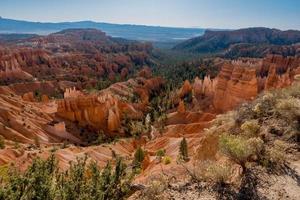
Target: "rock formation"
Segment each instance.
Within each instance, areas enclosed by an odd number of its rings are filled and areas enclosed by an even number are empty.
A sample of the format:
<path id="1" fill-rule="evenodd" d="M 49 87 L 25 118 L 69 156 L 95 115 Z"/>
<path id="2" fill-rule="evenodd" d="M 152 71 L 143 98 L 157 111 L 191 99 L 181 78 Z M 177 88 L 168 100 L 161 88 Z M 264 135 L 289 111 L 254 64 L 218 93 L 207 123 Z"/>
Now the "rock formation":
<path id="1" fill-rule="evenodd" d="M 50 108 L 55 105 L 50 104 L 45 107 L 41 107 L 38 103 L 25 101 L 20 97 L 16 95 L 10 96 L 0 94 L 0 135 L 4 136 L 6 140 L 29 144 L 33 144 L 35 138 L 39 138 L 40 143 L 45 144 L 61 142 L 63 138 L 57 132 L 55 128 L 50 132 L 47 130 L 53 126 L 52 123 L 54 120 L 53 115 L 49 112 Z M 70 141 L 77 142 L 74 136 L 73 138 L 69 138 Z M 53 110 L 56 110 L 55 106 Z"/>
<path id="2" fill-rule="evenodd" d="M 224 64 L 221 71 L 218 76 L 214 94 L 214 99 L 213 103 L 216 109 L 222 111 L 226 111 L 232 109 L 244 101 L 250 100 L 256 97 L 259 92 L 266 90 L 285 87 L 289 85 L 293 82 L 295 74 L 299 74 L 300 64 L 300 59 L 296 57 L 284 57 L 276 55 L 270 55 L 262 60 L 253 59 L 234 61 Z"/>
<path id="3" fill-rule="evenodd" d="M 78 122 L 82 127 L 87 125 L 99 130 L 103 130 L 110 135 L 123 135 L 124 133 L 120 131 L 121 121 L 124 115 L 131 118 L 140 118 L 143 116 L 143 112 L 147 105 L 150 94 L 161 87 L 162 81 L 156 78 L 150 79 L 139 78 L 135 80 L 131 79 L 126 82 L 118 83 L 114 84 L 97 94 L 89 95 L 85 95 L 73 89 L 72 90 L 68 89 L 65 93 L 65 98 L 61 100 L 56 100 L 57 106 L 57 115 L 73 122 Z M 130 97 L 134 91 L 138 94 L 141 100 L 141 104 L 131 104 L 122 101 L 122 99 Z"/>
<path id="4" fill-rule="evenodd" d="M 33 78 L 32 75 L 22 70 L 18 61 L 16 58 L 6 57 L 0 57 L 0 77 L 2 81 L 7 80 L 19 79 L 20 80 L 29 80 Z"/>
<path id="5" fill-rule="evenodd" d="M 81 147 L 72 145 L 63 149 L 59 149 L 54 153 L 62 169 L 69 168 L 69 161 L 75 161 L 77 156 L 87 154 L 90 160 L 95 160 L 103 167 L 112 157 L 112 151 L 130 161 L 133 157 L 135 149 L 141 145 L 147 153 L 142 165 L 143 171 L 137 179 L 142 182 L 149 174 L 160 175 L 162 169 L 167 173 L 178 175 L 184 173 L 185 169 L 175 162 L 178 156 L 180 140 L 184 137 L 188 140 L 189 157 L 201 159 L 219 159 L 216 154 L 217 140 L 216 135 L 205 135 L 203 130 L 211 126 L 211 122 L 217 114 L 234 108 L 243 102 L 255 98 L 261 91 L 291 85 L 296 74 L 300 74 L 299 59 L 295 57 L 269 56 L 263 59 L 241 59 L 234 61 L 226 61 L 217 77 L 212 79 L 207 75 L 202 81 L 197 77 L 193 82 L 185 81 L 179 91 L 175 91 L 170 97 L 176 96 L 177 101 L 171 101 L 176 106 L 166 112 L 166 117 L 161 115 L 163 129 L 154 123 L 150 125 L 140 139 L 129 138 L 120 140 L 116 143 L 86 147 L 87 142 L 94 142 L 95 138 L 83 138 L 88 135 L 103 132 L 109 136 L 124 136 L 126 132 L 124 124 L 128 120 L 143 120 L 149 109 L 151 97 L 158 94 L 164 83 L 163 79 L 159 77 L 153 77 L 149 68 L 145 67 L 139 72 L 139 76 L 123 82 L 114 83 L 102 90 L 91 93 L 81 89 L 97 85 L 100 77 L 107 75 L 112 80 L 117 80 L 118 74 L 123 78 L 133 71 L 132 63 L 140 63 L 142 67 L 147 59 L 147 47 L 140 44 L 129 46 L 118 43 L 105 35 L 94 30 L 85 34 L 79 30 L 73 32 L 69 30 L 46 37 L 41 37 L 26 42 L 16 49 L 0 50 L 0 61 L 3 77 L 26 77 L 23 72 L 29 74 L 34 82 L 14 80 L 13 84 L 0 87 L 0 135 L 4 136 L 7 146 L 4 150 L 0 150 L 0 165 L 14 161 L 24 170 L 35 156 L 39 156 L 43 158 L 49 156 L 51 148 L 64 142 L 85 146 Z M 157 163 L 155 152 L 160 149 L 164 149 L 172 162 L 168 165 L 161 165 Z M 30 149 L 37 137 L 42 146 L 39 151 Z M 12 147 L 15 141 L 21 143 L 22 148 L 16 150 Z M 84 41 L 83 34 L 90 39 Z M 149 141 L 148 132 L 151 136 Z M 3 73 L 8 70 L 12 72 Z"/>
<path id="6" fill-rule="evenodd" d="M 217 83 L 217 79 L 211 79 L 210 76 L 205 76 L 203 80 L 202 80 L 197 77 L 195 78 L 193 86 L 193 92 L 195 96 L 213 96 L 214 94 L 215 88 Z"/>
<path id="7" fill-rule="evenodd" d="M 66 88 L 65 92 L 64 93 L 64 98 L 73 98 L 71 97 L 75 98 L 83 95 L 83 93 L 75 89 L 77 88 L 74 87 L 72 88 Z"/>
<path id="8" fill-rule="evenodd" d="M 218 82 L 215 89 L 214 100 L 213 104 L 217 110 L 226 111 L 232 109 L 240 103 L 246 100 L 250 100 L 255 97 L 258 93 L 258 87 L 256 75 L 256 70 L 253 68 L 246 68 L 233 65 L 225 64 L 222 69 L 217 78 Z"/>
<path id="9" fill-rule="evenodd" d="M 187 80 L 186 80 L 183 85 L 179 92 L 179 97 L 182 98 L 187 95 L 191 92 L 192 92 L 192 87 L 189 81 Z"/>

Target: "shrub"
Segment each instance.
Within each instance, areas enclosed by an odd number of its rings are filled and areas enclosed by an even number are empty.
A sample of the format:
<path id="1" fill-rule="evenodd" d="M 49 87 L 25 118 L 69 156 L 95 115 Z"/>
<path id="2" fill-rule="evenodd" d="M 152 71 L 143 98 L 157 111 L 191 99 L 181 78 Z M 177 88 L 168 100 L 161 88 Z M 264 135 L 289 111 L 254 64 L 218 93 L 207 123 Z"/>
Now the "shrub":
<path id="1" fill-rule="evenodd" d="M 214 161 L 206 160 L 205 161 L 197 162 L 195 164 L 194 169 L 193 171 L 189 170 L 189 171 L 194 179 L 198 181 L 207 181 L 216 183 L 221 184 L 219 183 L 224 183 L 230 178 L 231 174 L 231 167 L 227 164 L 221 164 Z"/>
<path id="2" fill-rule="evenodd" d="M 242 167 L 245 167 L 245 162 L 253 155 L 257 155 L 257 151 L 261 148 L 262 148 L 262 143 L 264 143 L 260 140 L 262 139 L 248 140 L 242 137 L 233 135 L 226 134 L 222 134 L 220 137 L 219 141 L 219 145 L 221 152 L 233 159 L 236 162 L 242 165 Z"/>
<path id="3" fill-rule="evenodd" d="M 53 154 L 45 161 L 38 159 L 33 160 L 32 165 L 28 168 L 24 174 L 23 174 L 15 169 L 10 170 L 8 183 L 6 183 L 4 190 L 5 190 L 4 199 L 54 199 L 53 193 L 51 185 L 54 183 L 52 182 L 57 164 L 55 160 Z"/>
<path id="4" fill-rule="evenodd" d="M 264 144 L 263 140 L 257 137 L 255 137 L 248 139 L 247 143 L 249 143 L 247 144 L 251 147 L 253 154 L 254 155 L 255 155 L 259 156 L 262 150 L 263 150 Z"/>
<path id="5" fill-rule="evenodd" d="M 8 180 L 9 176 L 9 165 L 7 164 L 5 165 L 0 166 L 0 184 L 3 180 L 4 182 Z"/>
<path id="6" fill-rule="evenodd" d="M 164 156 L 162 160 L 163 164 L 167 165 L 171 163 L 172 160 L 171 157 L 167 156 Z"/>
<path id="7" fill-rule="evenodd" d="M 257 120 L 248 120 L 250 121 L 245 121 L 241 126 L 241 130 L 243 131 L 243 135 L 246 135 L 244 136 L 251 138 L 249 137 L 253 137 L 257 136 L 258 132 L 260 128 L 260 127 Z"/>
<path id="8" fill-rule="evenodd" d="M 269 165 L 278 165 L 279 166 L 284 164 L 285 162 L 286 164 L 287 156 L 287 151 L 289 148 L 289 144 L 286 143 L 286 142 L 279 140 L 275 140 L 272 147 L 267 148 L 266 152 L 266 156 L 269 167 L 273 167 Z M 275 167 L 277 166 L 273 166 Z"/>
<path id="9" fill-rule="evenodd" d="M 162 133 L 165 129 L 167 118 L 167 116 L 165 112 L 164 112 L 158 117 L 157 122 L 157 126 L 160 133 Z"/>
<path id="10" fill-rule="evenodd" d="M 164 157 L 166 152 L 165 149 L 160 149 L 156 152 L 156 156 L 161 158 Z"/>
<path id="11" fill-rule="evenodd" d="M 282 116 L 289 120 L 291 122 L 300 117 L 300 99 L 299 99 L 292 97 L 288 97 L 290 98 L 280 99 L 275 106 L 277 110 L 280 114 Z"/>
<path id="12" fill-rule="evenodd" d="M 144 132 L 146 132 L 146 128 L 142 121 L 131 121 L 126 125 L 124 126 L 127 126 L 128 132 L 129 132 L 131 136 L 138 137 Z"/>
<path id="13" fill-rule="evenodd" d="M 187 142 L 185 138 L 184 137 L 180 143 L 179 154 L 181 159 L 185 161 L 188 161 L 189 157 L 188 159 L 188 149 Z"/>
<path id="14" fill-rule="evenodd" d="M 231 174 L 231 168 L 230 166 L 226 164 L 210 163 L 207 167 L 206 174 L 206 178 L 209 179 L 214 182 L 219 183 L 221 184 L 226 182 L 229 178 Z"/>
<path id="15" fill-rule="evenodd" d="M 104 143 L 108 143 L 111 142 L 111 138 L 108 137 L 103 130 L 99 130 L 97 134 L 97 136 L 96 141 L 95 139 L 92 143 L 92 145 L 99 145 Z"/>
<path id="16" fill-rule="evenodd" d="M 296 98 L 300 98 L 300 84 L 299 82 L 297 83 L 292 85 L 292 86 L 282 89 L 282 94 L 283 92 L 284 96 L 288 96 Z M 299 74 L 298 77 L 300 78 Z"/>
<path id="17" fill-rule="evenodd" d="M 149 200 L 159 200 L 163 198 L 162 195 L 163 191 L 164 192 L 168 185 L 166 180 L 163 178 L 159 178 L 155 180 L 153 180 L 151 181 L 148 187 L 144 190 L 143 189 L 142 195 L 142 199 Z"/>
<path id="18" fill-rule="evenodd" d="M 274 93 L 268 92 L 264 94 L 263 94 L 251 104 L 250 105 L 250 110 L 249 108 L 248 112 L 239 112 L 239 115 L 245 115 L 243 116 L 247 119 L 260 119 L 269 117 L 274 115 L 274 106 L 276 102 L 276 101 L 279 97 L 277 96 L 280 94 L 273 92 Z"/>
<path id="19" fill-rule="evenodd" d="M 10 175 L 7 182 L 5 182 L 3 187 L 1 187 L 0 196 L 1 199 L 58 199 L 62 200 L 77 199 L 107 199 L 116 200 L 123 199 L 124 197 L 129 191 L 132 176 L 126 173 L 126 167 L 120 158 L 117 158 L 116 163 L 114 168 L 108 163 L 103 170 L 99 169 L 96 163 L 93 162 L 89 165 L 86 164 L 87 157 L 77 159 L 77 162 L 72 163 L 69 169 L 64 172 L 60 172 L 55 158 L 52 154 L 47 160 L 35 159 L 32 164 L 26 171 L 25 173 L 21 173 L 14 169 L 10 171 Z"/>

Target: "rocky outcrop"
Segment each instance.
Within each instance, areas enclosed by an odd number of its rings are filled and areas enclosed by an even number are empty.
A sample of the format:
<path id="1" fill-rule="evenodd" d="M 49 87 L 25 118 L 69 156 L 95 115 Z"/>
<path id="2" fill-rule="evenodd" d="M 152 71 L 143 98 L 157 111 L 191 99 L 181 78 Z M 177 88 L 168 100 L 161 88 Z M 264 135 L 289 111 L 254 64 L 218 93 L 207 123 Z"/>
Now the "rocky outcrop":
<path id="1" fill-rule="evenodd" d="M 217 83 L 217 79 L 211 79 L 210 76 L 205 76 L 203 80 L 202 80 L 197 77 L 195 78 L 193 86 L 193 93 L 196 97 L 201 96 L 213 96 L 214 94 L 215 88 Z"/>
<path id="2" fill-rule="evenodd" d="M 64 98 L 73 98 L 71 97 L 75 98 L 81 96 L 83 96 L 83 93 L 80 91 L 76 90 L 76 88 L 74 87 L 72 88 L 66 88 L 64 94 Z"/>
<path id="3" fill-rule="evenodd" d="M 136 119 L 143 117 L 143 113 L 148 104 L 150 94 L 155 91 L 160 89 L 163 82 L 160 78 L 145 79 L 143 78 L 138 78 L 136 79 L 131 79 L 126 82 L 122 82 L 111 85 L 109 88 L 101 91 L 97 94 L 86 95 L 73 89 L 66 90 L 64 99 L 56 100 L 57 106 L 57 114 L 58 116 L 70 121 L 75 122 L 82 126 L 89 126 L 97 130 L 101 130 L 110 135 L 125 135 L 121 128 L 121 122 L 125 115 L 129 118 Z M 125 102 L 124 99 L 129 99 L 134 92 L 138 94 L 141 101 L 140 103 L 135 103 Z"/>
<path id="4" fill-rule="evenodd" d="M 271 68 L 275 68 L 277 73 L 281 74 L 287 71 L 288 69 L 292 71 L 300 67 L 300 57 L 284 57 L 280 55 L 268 54 L 262 61 L 262 63 L 260 67 L 259 68 L 260 75 L 265 75 L 270 69 Z"/>
<path id="5" fill-rule="evenodd" d="M 276 69 L 277 68 L 273 67 L 269 70 L 269 73 L 267 77 L 265 79 L 264 85 L 264 89 L 268 90 L 272 89 L 281 88 L 291 85 L 292 81 L 292 77 L 290 77 L 290 69 L 288 69 L 286 73 L 279 75 L 276 73 Z"/>
<path id="6" fill-rule="evenodd" d="M 103 97 L 91 96 L 87 96 L 70 98 L 66 98 L 62 100 L 56 100 L 58 106 L 57 111 L 57 115 L 73 122 L 78 122 L 82 126 L 89 125 L 97 129 L 108 131 L 108 130 L 113 131 L 119 127 L 116 127 L 118 123 L 116 121 L 120 120 L 119 118 L 112 109 L 119 109 L 115 108 L 117 100 L 111 96 L 108 95 Z"/>
<path id="7" fill-rule="evenodd" d="M 37 137 L 41 144 L 46 144 L 62 142 L 63 140 L 67 139 L 71 142 L 80 143 L 78 139 L 60 128 L 52 123 L 54 120 L 54 118 L 50 111 L 52 106 L 55 111 L 56 109 L 53 104 L 46 104 L 42 106 L 40 104 L 33 102 L 25 101 L 20 97 L 16 95 L 9 95 L 11 96 L 0 94 L 0 134 L 8 141 L 12 141 L 22 143 L 30 144 L 34 144 L 34 141 Z"/>
<path id="8" fill-rule="evenodd" d="M 218 82 L 215 89 L 214 100 L 213 104 L 217 110 L 226 111 L 232 109 L 240 103 L 246 100 L 250 100 L 254 98 L 258 93 L 258 85 L 256 75 L 256 68 L 246 68 L 235 65 L 225 64 L 222 69 L 217 78 Z"/>
<path id="9" fill-rule="evenodd" d="M 17 79 L 22 80 L 29 80 L 33 78 L 32 75 L 22 70 L 20 65 L 17 59 L 16 58 L 6 57 L 0 57 L 0 77 L 2 81 L 6 81 L 5 80 L 9 82 L 11 80 Z"/>
<path id="10" fill-rule="evenodd" d="M 245 101 L 250 100 L 256 97 L 258 93 L 264 90 L 268 90 L 278 88 L 282 88 L 291 85 L 294 79 L 294 76 L 300 72 L 300 59 L 296 57 L 284 57 L 276 55 L 270 55 L 263 60 L 251 59 L 246 59 L 228 62 L 224 64 L 221 71 L 217 77 L 217 83 L 214 92 L 214 98 L 213 103 L 216 109 L 220 111 L 225 111 L 230 110 Z"/>
<path id="11" fill-rule="evenodd" d="M 179 93 L 179 97 L 182 98 L 192 92 L 192 87 L 189 81 L 187 79 L 183 84 L 183 85 L 180 90 Z"/>

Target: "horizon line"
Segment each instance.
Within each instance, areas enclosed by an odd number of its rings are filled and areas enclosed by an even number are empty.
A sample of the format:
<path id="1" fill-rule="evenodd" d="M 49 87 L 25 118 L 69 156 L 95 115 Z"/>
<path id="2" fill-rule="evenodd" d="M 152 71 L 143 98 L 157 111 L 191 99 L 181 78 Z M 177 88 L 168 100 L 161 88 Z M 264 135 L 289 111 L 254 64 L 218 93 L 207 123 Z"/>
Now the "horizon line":
<path id="1" fill-rule="evenodd" d="M 209 27 L 193 26 L 189 27 L 175 26 L 159 25 L 149 24 L 144 24 L 124 23 L 119 23 L 109 22 L 97 21 L 88 19 L 84 20 L 80 20 L 60 21 L 38 21 L 27 19 L 9 18 L 1 16 L 0 15 L 0 19 L 12 20 L 19 21 L 27 22 L 32 23 L 49 23 L 53 24 L 68 23 L 88 22 L 96 23 L 109 24 L 124 26 L 142 26 L 149 27 L 168 28 L 172 28 L 177 29 L 175 28 L 182 29 L 194 29 L 213 30 L 219 30 L 224 31 L 228 30 L 229 31 L 241 29 L 252 28 L 264 28 L 275 29 L 283 31 L 300 31 L 300 29 L 292 28 L 288 29 L 284 29 L 272 27 L 264 26 L 251 26 L 232 28 L 223 28 Z"/>

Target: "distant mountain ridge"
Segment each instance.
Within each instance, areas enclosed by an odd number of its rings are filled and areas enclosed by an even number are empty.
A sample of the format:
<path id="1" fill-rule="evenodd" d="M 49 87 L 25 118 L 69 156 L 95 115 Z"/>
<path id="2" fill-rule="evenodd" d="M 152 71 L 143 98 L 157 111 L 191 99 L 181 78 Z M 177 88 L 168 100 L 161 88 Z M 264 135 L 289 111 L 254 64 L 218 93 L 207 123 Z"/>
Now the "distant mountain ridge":
<path id="1" fill-rule="evenodd" d="M 131 40 L 140 40 L 158 42 L 172 42 L 181 41 L 197 36 L 202 35 L 206 29 L 196 28 L 178 28 L 166 27 L 154 26 L 136 25 L 103 23 L 90 21 L 69 22 L 53 23 L 48 23 L 34 22 L 1 18 L 0 19 L 0 33 L 21 33 L 40 34 L 44 35 L 60 31 L 65 29 L 84 28 L 92 28 L 99 29 L 103 31 L 108 35 L 115 37 L 119 37 Z"/>
<path id="2" fill-rule="evenodd" d="M 178 44 L 173 49 L 177 50 L 181 50 L 196 53 L 228 53 L 234 45 L 234 49 L 237 49 L 237 46 L 243 45 L 243 49 L 246 45 L 248 49 L 249 48 L 258 47 L 262 46 L 267 47 L 279 45 L 290 45 L 295 44 L 300 42 L 300 31 L 294 30 L 283 31 L 276 29 L 272 29 L 259 27 L 257 28 L 248 28 L 236 30 L 228 31 L 215 31 L 207 30 L 204 35 L 197 37 L 193 38 Z"/>
<path id="3" fill-rule="evenodd" d="M 18 40 L 26 39 L 36 37 L 39 35 L 33 34 L 19 34 L 15 33 L 5 34 L 1 34 L 0 32 L 0 42 L 14 42 Z"/>

